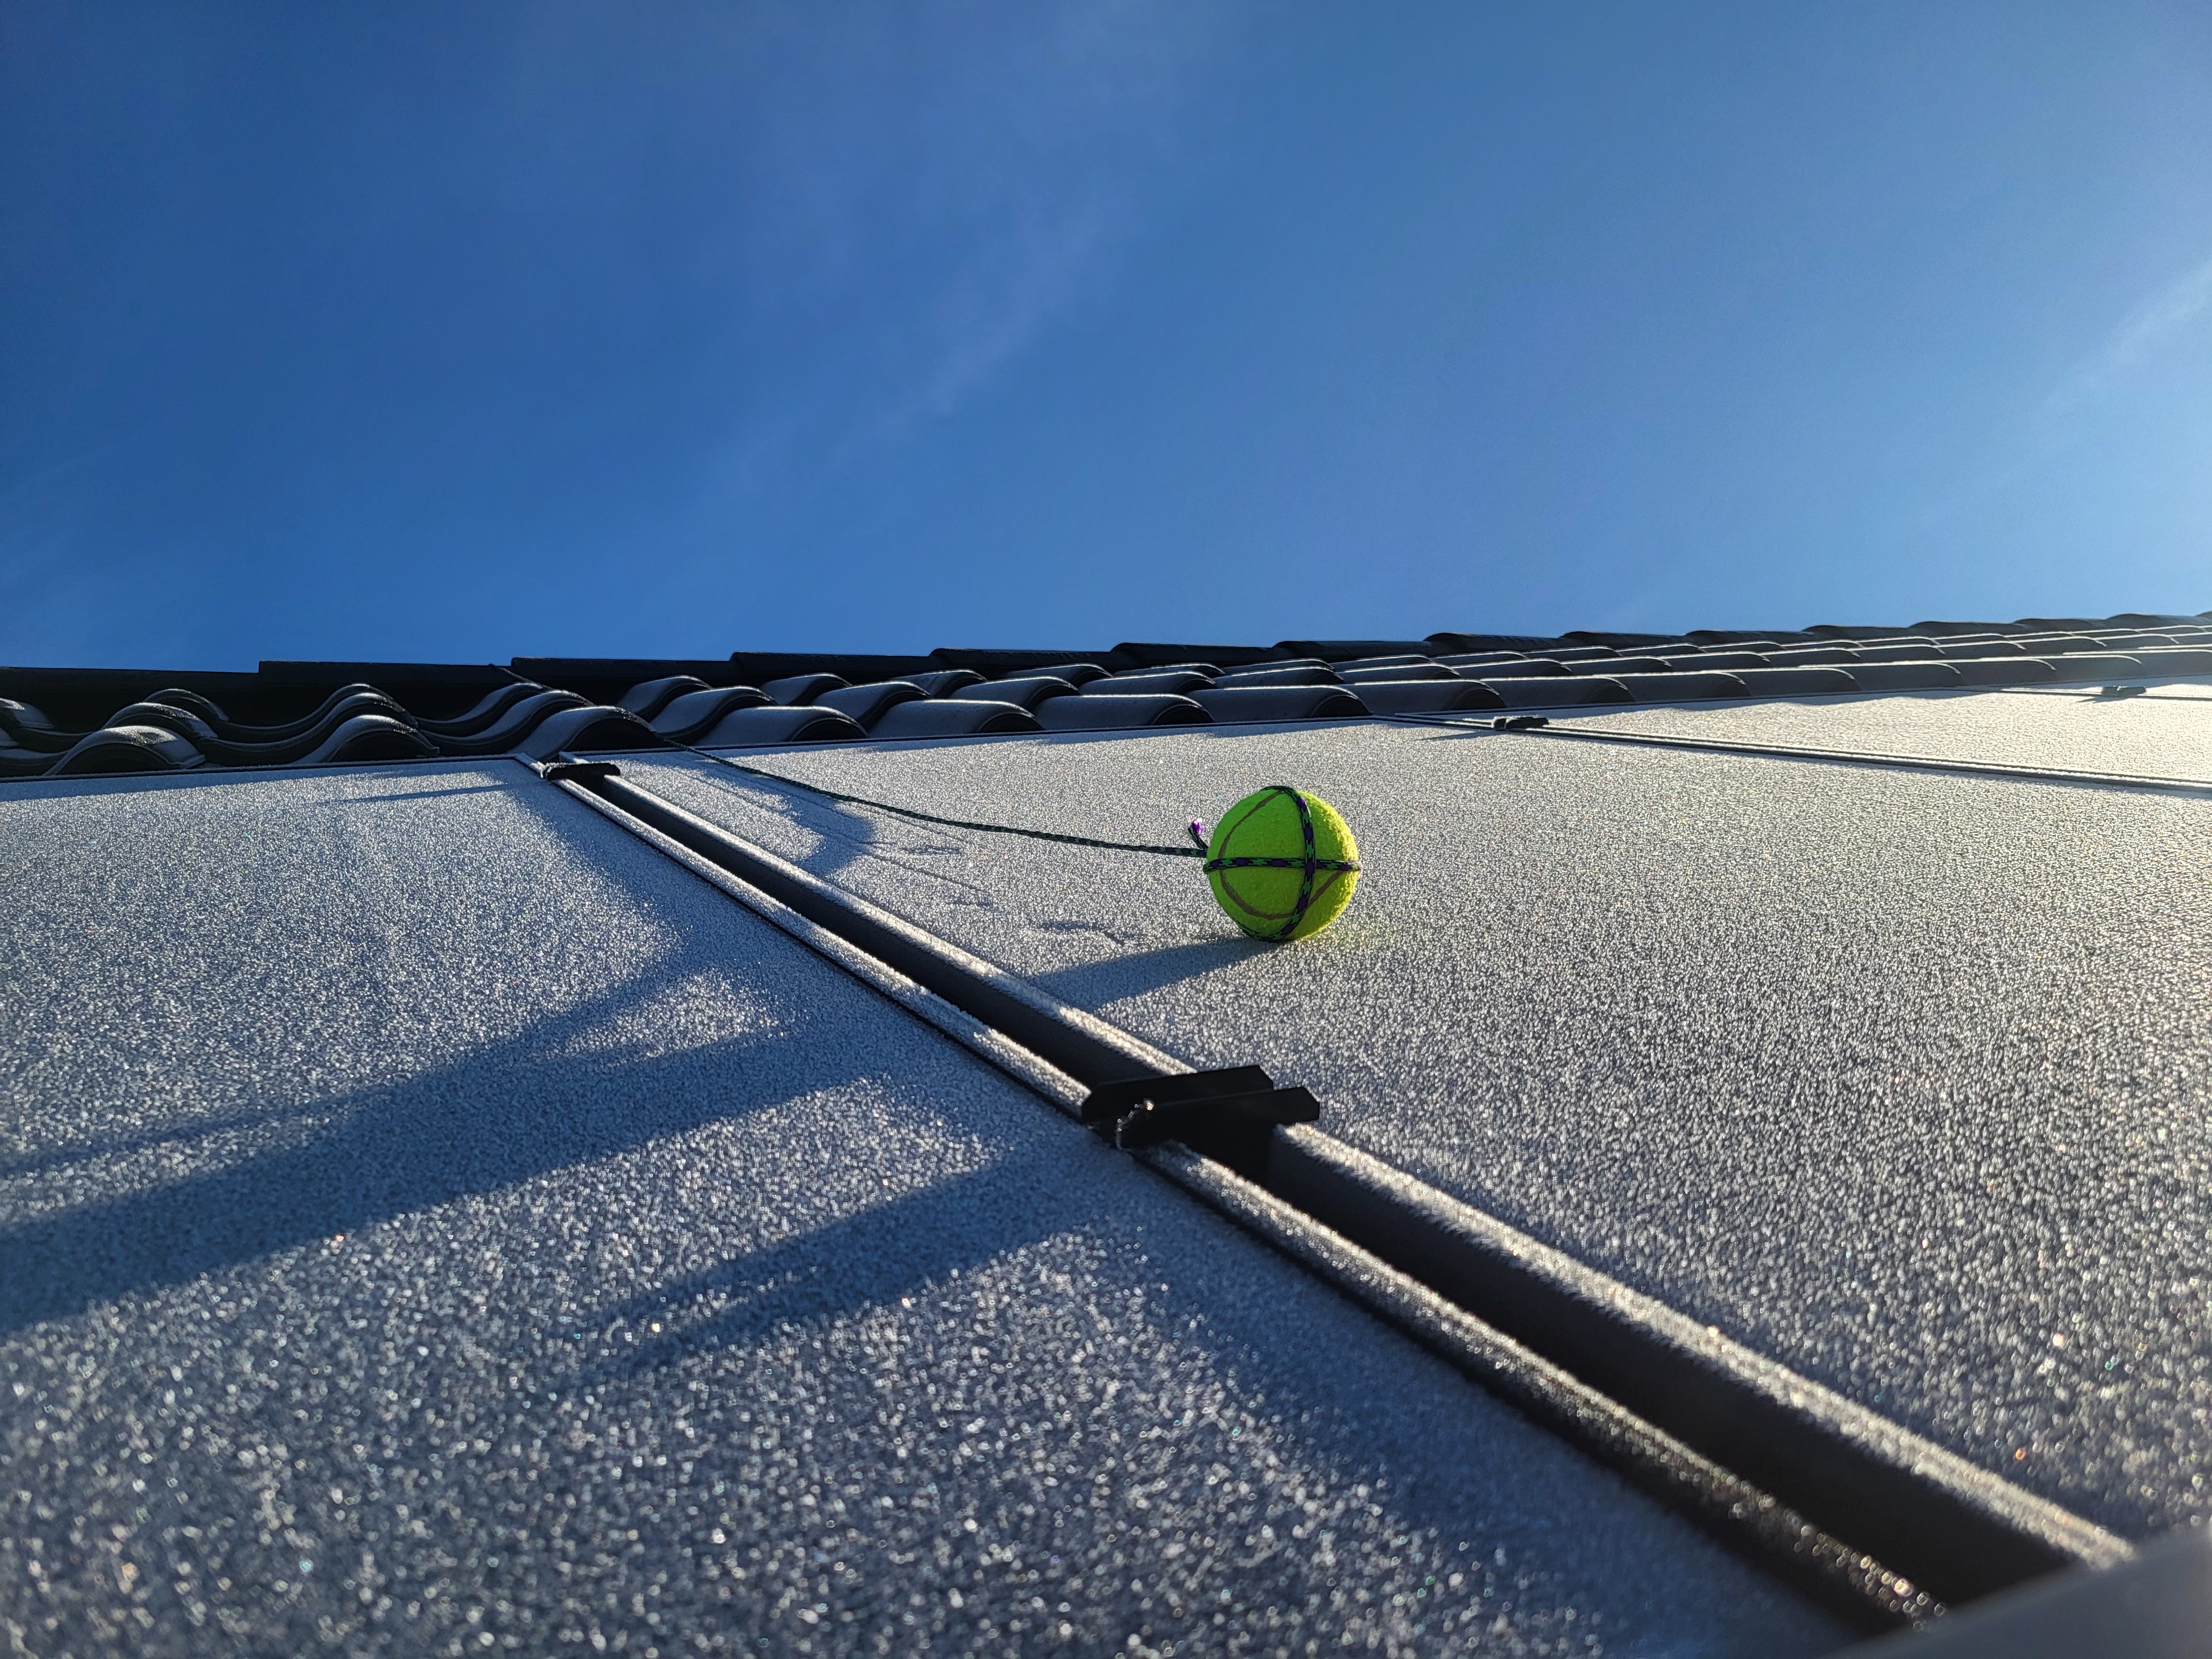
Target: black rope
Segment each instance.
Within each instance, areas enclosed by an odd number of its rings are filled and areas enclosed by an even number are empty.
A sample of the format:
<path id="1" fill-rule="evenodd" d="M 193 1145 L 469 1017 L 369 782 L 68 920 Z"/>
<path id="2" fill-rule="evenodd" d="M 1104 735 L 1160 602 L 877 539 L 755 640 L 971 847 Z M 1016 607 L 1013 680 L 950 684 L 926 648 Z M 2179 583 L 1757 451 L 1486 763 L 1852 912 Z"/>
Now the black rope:
<path id="1" fill-rule="evenodd" d="M 1289 938 L 1303 921 L 1313 898 L 1317 872 L 1358 872 L 1357 861 L 1318 859 L 1312 814 L 1304 793 L 1288 786 L 1268 786 L 1291 797 L 1299 816 L 1304 843 L 1302 858 L 1262 857 L 1211 858 L 1202 825 L 1194 820 L 1188 830 L 1195 846 L 1121 842 L 1057 832 L 945 817 L 836 791 L 763 769 L 748 766 L 670 738 L 671 744 L 702 759 L 752 777 L 792 787 L 839 804 L 865 807 L 923 823 L 1102 849 L 1206 859 L 1202 868 L 1208 873 L 1235 868 L 1294 868 L 1302 871 L 1298 900 L 1282 928 L 1267 937 L 1274 941 Z M 502 665 L 493 665 L 517 682 L 531 684 Z"/>
<path id="2" fill-rule="evenodd" d="M 1172 845 L 1128 843 L 1037 830 L 944 817 L 835 791 L 764 769 L 750 767 L 669 738 L 668 742 L 702 759 L 763 780 L 785 785 L 842 804 L 861 806 L 933 824 L 1014 836 L 1071 845 L 1181 857 L 1204 857 L 1206 849 Z M 534 684 L 504 665 L 489 665 L 517 683 Z"/>
<path id="3" fill-rule="evenodd" d="M 1093 848 L 1183 857 L 1204 855 L 1203 851 L 1175 845 L 1125 843 L 1072 835 L 944 817 L 834 791 L 779 774 L 744 765 L 672 738 L 664 739 L 702 759 L 760 779 L 785 785 L 842 804 L 862 806 L 930 823 Z M 534 684 L 501 664 L 489 665 L 518 683 Z"/>
<path id="4" fill-rule="evenodd" d="M 762 769 L 748 766 L 685 744 L 676 745 L 705 760 L 755 777 L 788 786 L 838 803 L 865 807 L 937 825 L 1022 836 L 1033 839 L 1097 848 L 1182 857 L 1204 857 L 1204 849 L 1174 845 L 1127 843 L 1069 834 L 945 817 L 835 791 Z"/>

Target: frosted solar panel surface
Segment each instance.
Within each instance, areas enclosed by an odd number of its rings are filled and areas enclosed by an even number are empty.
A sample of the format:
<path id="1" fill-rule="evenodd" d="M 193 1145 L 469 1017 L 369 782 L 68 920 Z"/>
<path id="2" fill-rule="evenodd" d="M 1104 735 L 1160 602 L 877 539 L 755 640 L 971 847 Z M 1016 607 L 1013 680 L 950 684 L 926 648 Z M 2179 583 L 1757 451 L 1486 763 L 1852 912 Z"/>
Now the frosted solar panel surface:
<path id="1" fill-rule="evenodd" d="M 1559 715 L 1559 726 L 2025 767 L 2212 781 L 2212 684 L 2162 684 L 2134 696 L 2112 696 L 2095 686 L 2010 691 L 1936 692 L 1878 697 L 1671 705 Z"/>
<path id="2" fill-rule="evenodd" d="M 1259 1063 L 1322 1097 L 1324 1127 L 2120 1532 L 2138 1534 L 2212 1510 L 2212 1352 L 2205 1312 L 2212 1283 L 2212 801 L 2089 787 L 1372 723 L 745 757 L 834 787 L 936 811 L 1118 839 L 1164 842 L 1265 782 L 1295 780 L 1343 808 L 1363 843 L 1359 896 L 1330 933 L 1287 950 L 1243 941 L 1211 903 L 1194 860 L 1088 850 L 917 824 L 779 790 L 692 760 L 624 762 L 631 776 L 1200 1065 Z"/>
<path id="3" fill-rule="evenodd" d="M 319 775 L 38 785 L 0 794 L 0 969 L 12 991 L 0 1047 L 0 1621 L 33 1652 L 948 1651 L 1496 1645 L 1745 1653 L 1820 1650 L 1838 1633 L 1737 1562 L 936 1034 L 520 766 L 507 763 Z"/>

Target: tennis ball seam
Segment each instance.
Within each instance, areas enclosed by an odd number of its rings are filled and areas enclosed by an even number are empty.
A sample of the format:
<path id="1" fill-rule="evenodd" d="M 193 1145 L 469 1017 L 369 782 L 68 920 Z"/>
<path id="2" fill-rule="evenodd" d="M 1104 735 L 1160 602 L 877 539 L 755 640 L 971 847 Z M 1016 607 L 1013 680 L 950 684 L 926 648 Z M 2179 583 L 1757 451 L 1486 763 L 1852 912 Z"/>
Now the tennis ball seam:
<path id="1" fill-rule="evenodd" d="M 1224 816 L 1211 843 L 1204 866 L 1218 902 L 1244 933 L 1271 943 L 1306 937 L 1329 925 L 1349 901 L 1359 869 L 1357 844 L 1347 825 L 1330 804 L 1289 785 L 1269 785 L 1237 803 Z M 1279 799 L 1296 813 L 1300 857 L 1269 854 L 1231 854 L 1236 837 L 1247 832 L 1277 842 L 1291 831 L 1288 823 L 1274 827 L 1253 822 Z M 1240 887 L 1227 873 L 1231 871 L 1299 871 L 1297 891 L 1286 908 L 1273 908 L 1248 886 Z M 1332 844 L 1328 850 L 1348 855 L 1340 858 L 1322 856 L 1323 835 Z"/>

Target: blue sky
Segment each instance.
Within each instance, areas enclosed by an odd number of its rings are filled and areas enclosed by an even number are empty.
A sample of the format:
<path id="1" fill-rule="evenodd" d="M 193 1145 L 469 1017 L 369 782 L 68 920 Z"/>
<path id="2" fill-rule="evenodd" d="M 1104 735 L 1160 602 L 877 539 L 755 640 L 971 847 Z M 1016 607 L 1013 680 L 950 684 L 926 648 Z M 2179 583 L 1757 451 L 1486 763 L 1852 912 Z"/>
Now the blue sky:
<path id="1" fill-rule="evenodd" d="M 264 656 L 481 660 L 526 653 L 719 655 L 735 650 L 1419 636 L 1431 630 L 1796 625 L 2212 607 L 2212 9 L 2200 4 L 1312 5 L 1109 0 L 1093 5 L 143 5 L 13 0 L 0 33 L 0 661 L 240 668 Z"/>

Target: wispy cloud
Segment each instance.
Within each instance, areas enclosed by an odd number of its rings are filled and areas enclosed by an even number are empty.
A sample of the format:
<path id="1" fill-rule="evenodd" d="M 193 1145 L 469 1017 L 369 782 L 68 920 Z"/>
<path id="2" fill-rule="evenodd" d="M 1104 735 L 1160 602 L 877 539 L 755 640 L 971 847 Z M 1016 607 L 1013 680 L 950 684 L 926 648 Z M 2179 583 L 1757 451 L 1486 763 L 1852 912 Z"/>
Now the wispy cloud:
<path id="1" fill-rule="evenodd" d="M 2105 402 L 2132 372 L 2149 363 L 2212 313 L 2212 260 L 2208 260 L 2162 288 L 2137 307 L 2037 402 L 2027 402 L 2016 424 L 2008 422 L 1984 463 L 1923 503 L 1911 516 L 1917 526 L 1952 533 L 1990 510 L 1994 501 L 2019 495 L 2094 436 L 2114 410 Z"/>
<path id="2" fill-rule="evenodd" d="M 2118 377 L 2144 362 L 2212 310 L 2212 260 L 2208 260 L 2149 298 L 2126 318 L 2098 349 L 2080 365 L 2055 400 L 2061 408 L 2102 390 Z"/>
<path id="3" fill-rule="evenodd" d="M 2191 324 L 2212 305 L 2212 260 L 2207 261 L 2139 308 L 2114 336 L 2104 356 L 2112 368 L 2124 368 L 2142 360 L 2160 343 Z"/>
<path id="4" fill-rule="evenodd" d="M 1144 228 L 1148 203 L 1180 152 L 1182 135 L 1255 14 L 1245 3 L 1189 13 L 1168 0 L 1118 0 L 1075 10 L 1036 12 L 1004 0 L 970 0 L 884 39 L 821 27 L 812 10 L 781 14 L 762 51 L 780 65 L 746 116 L 747 183 L 741 198 L 732 289 L 756 336 L 775 331 L 777 349 L 763 356 L 770 379 L 749 388 L 703 483 L 697 511 L 705 522 L 741 522 L 755 507 L 865 474 L 869 459 L 988 391 L 1087 302 L 1112 289 L 1120 252 Z"/>

